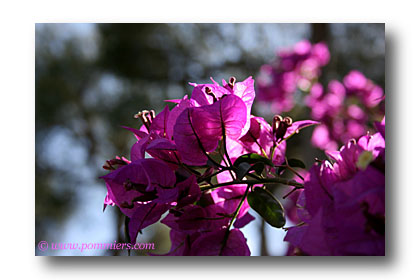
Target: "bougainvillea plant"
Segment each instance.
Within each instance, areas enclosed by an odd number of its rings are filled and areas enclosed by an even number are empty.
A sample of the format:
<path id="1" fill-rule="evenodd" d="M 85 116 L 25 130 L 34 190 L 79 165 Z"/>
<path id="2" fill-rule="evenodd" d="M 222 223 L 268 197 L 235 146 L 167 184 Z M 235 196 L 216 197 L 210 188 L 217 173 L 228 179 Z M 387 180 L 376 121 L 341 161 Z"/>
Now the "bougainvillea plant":
<path id="1" fill-rule="evenodd" d="M 324 93 L 323 86 L 319 83 L 314 84 L 305 100 L 307 105 L 310 109 L 312 118 L 323 123 L 315 129 L 311 141 L 314 146 L 324 150 L 333 149 L 337 149 L 339 143 L 345 143 L 351 139 L 357 139 L 366 133 L 368 129 L 368 124 L 384 115 L 383 109 L 379 105 L 383 99 L 383 90 L 365 77 L 361 72 L 354 70 L 344 77 L 343 84 L 335 80 L 329 82 L 327 91 Z"/>
<path id="2" fill-rule="evenodd" d="M 266 64 L 261 67 L 257 80 L 258 90 L 258 97 L 259 101 L 269 104 L 272 112 L 287 112 L 293 109 L 296 104 L 296 94 L 297 90 L 305 92 L 309 91 L 313 84 L 317 81 L 321 74 L 322 67 L 329 63 L 330 57 L 330 53 L 325 43 L 319 43 L 312 45 L 309 41 L 305 40 L 298 43 L 291 49 L 283 50 L 282 48 L 277 54 L 275 61 L 270 64 Z"/>
<path id="3" fill-rule="evenodd" d="M 277 114 L 284 114 L 298 107 L 310 109 L 312 119 L 322 123 L 314 129 L 311 141 L 314 147 L 324 150 L 338 149 L 341 144 L 345 144 L 349 139 L 357 139 L 363 135 L 370 129 L 374 129 L 373 123 L 382 119 L 385 113 L 383 89 L 367 78 L 359 71 L 355 70 L 351 71 L 343 78 L 343 82 L 332 80 L 324 87 L 320 82 L 323 67 L 328 64 L 330 57 L 329 49 L 325 43 L 312 44 L 306 40 L 297 43 L 292 49 L 278 51 L 274 61 L 261 67 L 257 80 L 258 94 L 258 100 L 261 104 L 269 105 L 271 111 Z"/>
<path id="4" fill-rule="evenodd" d="M 240 229 L 255 218 L 247 212 L 252 207 L 272 226 L 280 228 L 285 225 L 285 215 L 283 206 L 264 186 L 268 184 L 283 184 L 298 189 L 303 188 L 303 184 L 282 177 L 279 170 L 286 168 L 294 170 L 287 160 L 286 151 L 287 140 L 304 128 L 319 123 L 309 120 L 293 122 L 289 117 L 274 116 L 271 126 L 264 119 L 251 115 L 251 109 L 255 96 L 254 81 L 251 77 L 242 82 L 236 82 L 235 78 L 230 78 L 229 82 L 206 84 L 193 84 L 193 90 L 190 97 L 186 96 L 180 100 L 170 100 L 177 105 L 171 110 L 167 107 L 157 115 L 152 111 L 142 111 L 136 115 L 143 123 L 140 129 L 128 128 L 138 140 L 131 148 L 130 160 L 118 157 L 108 161 L 104 167 L 112 172 L 102 177 L 105 181 L 108 190 L 105 205 L 117 205 L 129 219 L 128 228 L 131 242 L 135 242 L 138 232 L 150 225 L 159 221 L 163 214 L 168 213 L 161 222 L 171 228 L 172 249 L 167 255 L 251 255 L 245 239 Z"/>
<path id="5" fill-rule="evenodd" d="M 104 207 L 115 204 L 126 217 L 130 242 L 135 243 L 138 235 L 145 228 L 159 221 L 170 228 L 171 249 L 166 255 L 177 256 L 195 255 L 250 256 L 250 251 L 241 229 L 256 218 L 248 212 L 251 208 L 270 225 L 287 231 L 285 239 L 289 245 L 288 255 L 385 255 L 385 120 L 375 123 L 377 132 L 373 134 L 361 127 L 362 132 L 349 141 L 337 152 L 334 145 L 322 146 L 329 160 L 317 160 L 307 173 L 303 161 L 286 157 L 288 141 L 303 129 L 311 126 L 329 128 L 328 118 L 344 110 L 357 119 L 361 110 L 350 106 L 335 110 L 324 107 L 334 105 L 329 95 L 351 95 L 359 98 L 366 108 L 374 108 L 383 94 L 359 72 L 352 72 L 344 80 L 344 86 L 337 82 L 330 83 L 329 93 L 325 94 L 315 80 L 320 74 L 320 68 L 329 61 L 328 48 L 323 44 L 312 45 L 306 41 L 301 43 L 291 52 L 281 53 L 282 64 L 275 66 L 282 70 L 274 76 L 277 82 L 270 85 L 269 94 L 263 90 L 261 94 L 266 102 L 278 91 L 278 102 L 274 103 L 279 112 L 293 106 L 286 83 L 306 87 L 307 93 L 306 104 L 311 107 L 314 120 L 292 120 L 289 116 L 274 115 L 270 124 L 265 119 L 251 114 L 255 97 L 254 80 L 250 77 L 240 83 L 233 77 L 219 85 L 214 79 L 210 84 L 191 84 L 192 92 L 181 99 L 166 101 L 174 104 L 171 110 L 167 105 L 158 115 L 152 110 L 142 111 L 134 116 L 143 122 L 140 128 L 125 128 L 132 132 L 137 140 L 131 148 L 130 160 L 120 156 L 108 161 L 103 167 L 111 172 L 103 177 L 108 190 Z M 273 184 L 282 186 L 288 192 L 284 197 L 285 207 L 266 187 Z M 334 139 L 321 135 L 327 143 L 333 143 Z M 287 218 L 294 226 L 285 228 Z M 296 177 L 285 176 L 287 170 Z"/>
<path id="6" fill-rule="evenodd" d="M 291 249 L 296 253 L 302 253 L 312 255 L 385 255 L 385 119 L 380 123 L 375 123 L 379 132 L 363 136 L 357 141 L 351 140 L 338 151 L 327 151 L 326 153 L 333 163 L 327 160 L 321 161 L 312 167 L 305 179 L 304 187 L 297 201 L 297 213 L 299 220 L 297 226 L 289 228 L 285 240 L 292 244 Z"/>

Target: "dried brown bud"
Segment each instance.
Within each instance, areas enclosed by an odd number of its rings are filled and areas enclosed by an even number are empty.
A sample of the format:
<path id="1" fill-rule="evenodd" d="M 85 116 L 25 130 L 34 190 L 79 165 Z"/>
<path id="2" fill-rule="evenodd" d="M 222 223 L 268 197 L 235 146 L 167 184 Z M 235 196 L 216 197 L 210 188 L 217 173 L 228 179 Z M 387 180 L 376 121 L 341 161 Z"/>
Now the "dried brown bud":
<path id="1" fill-rule="evenodd" d="M 236 81 L 236 78 L 232 76 L 229 80 L 229 81 L 228 85 L 233 89 L 234 86 Z"/>
<path id="2" fill-rule="evenodd" d="M 205 87 L 205 92 L 208 96 L 209 95 L 213 97 L 213 102 L 214 104 L 217 100 L 217 98 L 214 93 L 210 87 Z"/>

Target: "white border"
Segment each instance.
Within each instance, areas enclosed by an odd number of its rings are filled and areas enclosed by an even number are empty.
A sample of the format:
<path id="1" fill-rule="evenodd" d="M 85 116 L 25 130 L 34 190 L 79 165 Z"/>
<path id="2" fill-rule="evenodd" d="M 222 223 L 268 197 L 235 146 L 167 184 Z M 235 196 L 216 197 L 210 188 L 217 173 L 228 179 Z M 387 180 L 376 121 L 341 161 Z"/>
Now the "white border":
<path id="1" fill-rule="evenodd" d="M 346 279 L 370 278 L 379 279 L 409 279 L 418 274 L 419 235 L 419 185 L 417 181 L 419 152 L 419 127 L 418 123 L 419 101 L 420 61 L 418 21 L 418 8 L 413 5 L 414 1 L 305 1 L 219 1 L 120 1 L 46 1 L 8 1 L 2 3 L 0 31 L 2 41 L 0 45 L 1 115 L 1 164 L 2 190 L 1 209 L 2 273 L 17 278 L 21 276 L 46 279 L 69 279 L 82 278 L 97 279 L 120 279 L 168 276 L 172 279 L 228 277 L 244 277 L 248 279 L 271 277 L 279 278 Z M 387 103 L 387 166 L 392 159 L 393 170 L 387 169 L 387 191 L 392 188 L 392 210 L 387 205 L 387 239 L 392 245 L 385 259 L 358 258 L 334 259 L 300 259 L 291 261 L 285 258 L 220 259 L 208 259 L 204 262 L 191 259 L 133 259 L 58 259 L 34 257 L 34 58 L 34 22 L 386 22 L 387 50 L 387 96 L 392 95 L 392 104 Z"/>

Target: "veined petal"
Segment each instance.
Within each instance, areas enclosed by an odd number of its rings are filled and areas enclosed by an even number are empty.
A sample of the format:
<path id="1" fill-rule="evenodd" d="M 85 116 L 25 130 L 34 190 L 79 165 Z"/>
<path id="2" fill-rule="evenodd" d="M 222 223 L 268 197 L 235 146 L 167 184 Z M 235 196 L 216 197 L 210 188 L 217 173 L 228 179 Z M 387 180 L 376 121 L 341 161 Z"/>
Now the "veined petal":
<path id="1" fill-rule="evenodd" d="M 169 107 L 165 106 L 164 110 L 158 114 L 156 116 L 153 120 L 150 126 L 150 132 L 153 132 L 162 137 L 166 137 L 168 128 L 169 112 Z"/>
<path id="2" fill-rule="evenodd" d="M 102 177 L 105 181 L 111 198 L 117 205 L 125 215 L 131 217 L 135 212 L 137 208 L 142 204 L 137 203 L 138 198 L 146 197 L 149 194 L 155 190 L 156 186 L 173 187 L 175 184 L 176 180 L 174 172 L 171 170 L 167 164 L 159 160 L 153 159 L 139 159 L 112 172 Z"/>
<path id="3" fill-rule="evenodd" d="M 287 137 L 291 136 L 296 133 L 299 133 L 300 130 L 307 127 L 320 124 L 321 123 L 316 121 L 310 120 L 304 120 L 302 121 L 297 121 L 292 123 L 290 127 L 288 127 L 286 132 L 284 136 L 284 138 L 289 138 Z"/>
<path id="4" fill-rule="evenodd" d="M 160 138 L 162 139 L 158 139 L 151 141 L 149 145 L 147 146 L 146 151 L 151 150 L 176 150 L 176 144 L 171 141 L 165 138 Z"/>
<path id="5" fill-rule="evenodd" d="M 173 135 L 177 148 L 180 153 L 182 161 L 187 164 L 194 165 L 204 165 L 207 161 L 207 157 L 205 152 L 213 150 L 217 147 L 217 140 L 210 142 L 208 138 L 205 145 L 201 142 L 202 140 L 200 136 L 198 135 L 197 130 L 194 126 L 193 122 L 194 108 L 186 108 L 179 116 L 176 121 L 174 128 L 174 135 Z"/>
<path id="6" fill-rule="evenodd" d="M 145 138 L 147 136 L 149 136 L 147 135 L 149 134 L 144 131 L 128 127 L 124 126 L 120 126 L 134 133 L 135 137 L 139 140 Z M 144 127 L 143 125 L 142 129 Z"/>
<path id="7" fill-rule="evenodd" d="M 191 99 L 195 101 L 199 106 L 203 106 L 208 105 L 215 103 L 215 101 L 213 97 L 205 92 L 206 88 L 206 87 L 210 89 L 212 91 L 216 98 L 220 99 L 223 95 L 227 95 L 231 93 L 226 89 L 224 87 L 220 86 L 216 83 L 213 84 L 193 84 L 194 88 L 191 95 Z"/>
<path id="8" fill-rule="evenodd" d="M 143 229 L 152 224 L 156 223 L 161 217 L 171 206 L 169 205 L 161 204 L 152 202 L 147 204 L 140 204 L 137 208 L 130 220 L 128 225 L 130 238 L 131 243 L 135 243 L 138 232 Z"/>
<path id="9" fill-rule="evenodd" d="M 201 165 L 207 163 L 207 157 L 205 153 L 214 151 L 217 147 L 219 141 L 224 134 L 233 139 L 237 139 L 241 134 L 242 130 L 246 123 L 247 118 L 246 107 L 240 98 L 233 95 L 229 95 L 222 98 L 214 104 L 205 106 L 185 109 L 179 116 L 174 127 L 174 139 L 183 161 L 188 164 L 197 165 Z"/>
<path id="10" fill-rule="evenodd" d="M 167 137 L 168 139 L 172 139 L 175 124 L 178 117 L 186 108 L 193 107 L 191 100 L 189 100 L 187 95 L 185 95 L 182 100 L 180 100 L 179 104 L 170 111 L 167 126 Z"/>

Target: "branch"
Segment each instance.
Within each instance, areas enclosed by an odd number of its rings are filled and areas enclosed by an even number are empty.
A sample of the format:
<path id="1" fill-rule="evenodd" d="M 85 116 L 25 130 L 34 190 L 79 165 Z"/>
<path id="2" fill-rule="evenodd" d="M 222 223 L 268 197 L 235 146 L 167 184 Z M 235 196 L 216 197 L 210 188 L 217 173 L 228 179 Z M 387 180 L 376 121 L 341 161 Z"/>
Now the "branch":
<path id="1" fill-rule="evenodd" d="M 242 180 L 238 181 L 236 180 L 228 182 L 221 183 L 213 185 L 208 184 L 200 186 L 201 191 L 204 191 L 224 186 L 234 185 L 241 184 L 253 185 L 258 184 L 281 184 L 286 185 L 293 186 L 298 189 L 304 188 L 304 185 L 295 181 L 296 180 L 290 180 L 282 178 L 264 178 L 266 179 L 252 180 Z"/>

